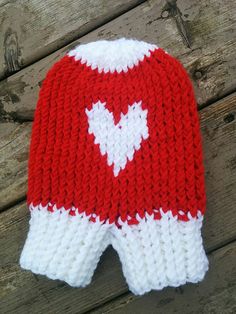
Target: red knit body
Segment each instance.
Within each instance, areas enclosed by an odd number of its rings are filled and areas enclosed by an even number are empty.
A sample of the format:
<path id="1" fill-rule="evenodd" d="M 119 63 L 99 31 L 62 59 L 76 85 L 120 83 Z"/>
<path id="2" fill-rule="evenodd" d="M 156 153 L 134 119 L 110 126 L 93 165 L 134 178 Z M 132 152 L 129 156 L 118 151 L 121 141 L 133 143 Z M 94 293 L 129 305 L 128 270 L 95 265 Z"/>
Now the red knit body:
<path id="1" fill-rule="evenodd" d="M 165 212 L 170 211 L 181 220 L 188 220 L 188 212 L 195 218 L 198 211 L 205 212 L 204 171 L 203 167 L 201 142 L 196 104 L 191 83 L 185 71 L 178 61 L 160 49 L 156 49 L 150 57 L 146 57 L 136 66 L 126 72 L 101 73 L 67 55 L 56 63 L 48 73 L 41 90 L 36 110 L 30 149 L 28 192 L 28 204 L 48 206 L 50 211 L 64 207 L 73 215 L 84 212 L 88 215 L 99 216 L 101 221 L 107 220 L 111 223 L 116 222 L 119 218 L 132 224 L 138 224 L 137 215 L 144 217 L 145 213 L 154 214 L 155 219 L 161 219 L 160 208 Z M 149 137 L 141 142 L 140 150 L 135 151 L 133 159 L 114 177 L 113 165 L 109 166 L 107 162 L 107 156 L 101 154 L 99 144 L 95 144 L 94 135 L 88 132 L 88 120 L 85 110 L 92 108 L 92 104 L 99 101 L 105 102 L 108 110 L 113 113 L 115 124 L 119 122 L 121 115 L 127 113 L 129 105 L 141 101 L 143 110 L 147 109 L 147 122 Z"/>

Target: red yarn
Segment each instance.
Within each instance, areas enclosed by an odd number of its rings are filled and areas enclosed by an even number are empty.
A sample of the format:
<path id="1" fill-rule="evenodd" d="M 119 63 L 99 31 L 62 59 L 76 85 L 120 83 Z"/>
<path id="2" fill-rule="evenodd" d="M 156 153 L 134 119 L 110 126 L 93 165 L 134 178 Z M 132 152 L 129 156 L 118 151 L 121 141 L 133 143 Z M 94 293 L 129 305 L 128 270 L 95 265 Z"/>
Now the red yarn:
<path id="1" fill-rule="evenodd" d="M 68 209 L 74 207 L 80 212 L 99 215 L 101 220 L 108 219 L 110 223 L 114 222 L 120 217 L 124 222 L 129 217 L 129 224 L 137 224 L 136 213 L 143 217 L 146 212 L 150 214 L 154 213 L 155 219 L 161 219 L 160 208 L 165 212 L 169 210 L 181 220 L 188 220 L 188 211 L 194 218 L 199 210 L 204 213 L 205 203 L 204 173 L 198 115 L 191 83 L 184 69 L 176 60 L 161 49 L 156 49 L 152 54 L 126 73 L 100 73 L 66 55 L 52 67 L 43 83 L 35 113 L 30 150 L 28 192 L 28 203 L 47 205 L 51 203 L 47 210 L 52 211 L 52 207 L 55 203 L 57 208 L 64 207 Z M 149 138 L 141 142 L 141 148 L 135 152 L 133 160 L 127 162 L 126 166 L 115 178 L 112 166 L 107 166 L 107 156 L 102 156 L 98 144 L 94 144 L 94 135 L 88 133 L 88 121 L 85 109 L 91 109 L 92 104 L 99 101 L 106 102 L 106 107 L 114 116 L 115 123 L 119 122 L 121 113 L 126 114 L 129 105 L 142 100 L 142 109 L 148 109 L 147 120 Z M 74 215 L 76 211 L 72 210 L 70 214 Z"/>

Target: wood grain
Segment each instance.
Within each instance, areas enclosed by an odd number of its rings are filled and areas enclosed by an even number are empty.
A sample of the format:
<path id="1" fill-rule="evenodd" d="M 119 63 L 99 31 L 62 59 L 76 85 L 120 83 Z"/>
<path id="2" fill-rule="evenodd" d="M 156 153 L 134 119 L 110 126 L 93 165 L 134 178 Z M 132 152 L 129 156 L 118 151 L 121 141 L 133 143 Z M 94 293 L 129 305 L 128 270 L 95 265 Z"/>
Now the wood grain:
<path id="1" fill-rule="evenodd" d="M 236 202 L 236 114 L 236 93 L 235 93 L 223 99 L 200 111 L 201 132 L 202 133 L 205 171 L 207 199 L 207 209 L 206 216 L 207 226 L 204 230 L 205 237 L 212 239 L 210 246 L 211 250 L 217 247 L 217 243 L 224 245 L 225 242 L 220 240 L 223 234 L 228 230 L 227 235 L 228 240 L 235 238 L 236 224 L 235 206 Z M 216 223 L 218 226 L 216 229 Z"/>
<path id="2" fill-rule="evenodd" d="M 144 1 L 138 0 L 119 0 L 113 1 L 95 0 L 73 0 L 69 1 L 55 0 L 40 1 L 36 0 L 1 0 L 0 3 L 0 66 L 0 78 L 7 76 L 13 73 L 71 42 L 79 37 L 139 4 Z"/>
<path id="3" fill-rule="evenodd" d="M 37 276 L 20 269 L 18 265 L 18 260 L 28 229 L 28 221 L 29 217 L 25 202 L 1 213 L 0 226 L 0 235 L 1 287 L 0 291 L 2 300 L 0 307 L 0 313 L 38 313 L 45 312 L 64 313 L 84 313 L 122 294 L 127 292 L 127 286 L 122 275 L 120 263 L 116 254 L 110 248 L 104 255 L 95 275 L 91 285 L 83 289 L 74 289 L 59 281 L 49 280 L 42 276 Z M 235 239 L 236 235 L 235 225 L 236 221 L 235 209 L 236 197 L 235 193 L 236 187 L 236 136 L 236 93 L 200 111 L 201 125 L 204 143 L 208 205 L 203 230 L 204 241 L 207 251 L 211 251 Z M 220 267 L 215 279 L 210 274 L 202 285 L 209 286 L 208 294 L 212 291 L 212 300 L 214 300 L 214 291 L 218 291 L 217 286 L 221 289 L 225 302 L 229 299 L 231 281 L 229 281 L 229 290 L 223 290 L 223 281 L 227 282 L 230 274 L 229 264 L 233 257 L 228 261 L 222 257 L 222 264 L 229 272 L 225 274 Z M 221 275 L 221 282 L 210 290 L 211 280 L 215 281 Z M 163 297 L 160 304 L 168 303 L 168 297 Z M 186 294 L 190 293 L 186 286 Z M 173 290 L 171 295 L 177 293 Z M 158 291 L 153 295 L 158 296 Z"/>
<path id="4" fill-rule="evenodd" d="M 31 123 L 25 123 L 21 124 L 17 123 L 6 123 L 0 123 L 0 209 L 4 209 L 5 206 L 9 206 L 25 196 L 26 192 L 27 171 L 28 153 L 28 149 L 31 130 Z"/>
<path id="5" fill-rule="evenodd" d="M 170 53 L 179 58 L 188 71 L 194 83 L 197 100 L 200 106 L 213 101 L 235 90 L 236 86 L 236 78 L 235 74 L 236 62 L 235 54 L 236 44 L 236 4 L 234 0 L 223 1 L 219 0 L 197 0 L 187 1 L 160 0 L 146 2 L 140 5 L 90 33 L 69 45 L 55 52 L 34 64 L 13 75 L 0 83 L 0 118 L 21 121 L 32 120 L 40 86 L 47 71 L 55 61 L 61 57 L 69 50 L 76 45 L 94 40 L 108 38 L 112 39 L 123 36 L 136 38 L 154 43 L 164 48 Z"/>
<path id="6" fill-rule="evenodd" d="M 210 269 L 206 276 L 205 280 L 197 285 L 189 284 L 183 287 L 175 289 L 171 287 L 160 292 L 152 292 L 142 297 L 136 297 L 131 294 L 128 294 L 124 297 L 122 297 L 94 311 L 89 312 L 92 314 L 106 314 L 110 313 L 115 314 L 142 314 L 146 313 L 150 314 L 165 313 L 172 314 L 176 313 L 189 314 L 207 314 L 211 313 L 226 314 L 232 314 L 236 312 L 236 266 L 235 262 L 236 258 L 236 242 L 233 243 L 222 248 L 209 255 Z"/>

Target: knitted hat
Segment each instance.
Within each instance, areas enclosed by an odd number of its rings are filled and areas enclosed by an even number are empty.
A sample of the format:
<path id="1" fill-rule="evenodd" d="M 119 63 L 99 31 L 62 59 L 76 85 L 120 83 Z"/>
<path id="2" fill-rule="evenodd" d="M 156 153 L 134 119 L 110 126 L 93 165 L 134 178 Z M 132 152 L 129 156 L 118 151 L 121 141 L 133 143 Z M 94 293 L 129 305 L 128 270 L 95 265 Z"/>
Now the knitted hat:
<path id="1" fill-rule="evenodd" d="M 188 282 L 199 282 L 209 267 L 202 243 L 201 230 L 205 204 L 204 174 L 199 123 L 196 104 L 191 83 L 184 69 L 179 62 L 157 46 L 143 42 L 129 39 L 120 39 L 112 41 L 98 41 L 76 47 L 54 65 L 48 73 L 41 89 L 35 115 L 30 150 L 28 192 L 27 198 L 31 214 L 29 233 L 20 260 L 21 266 L 38 274 L 44 274 L 50 278 L 63 280 L 72 286 L 79 287 L 89 284 L 100 257 L 110 243 L 120 256 L 124 275 L 131 291 L 136 294 L 142 294 L 153 289 L 161 289 L 166 286 L 178 286 Z"/>

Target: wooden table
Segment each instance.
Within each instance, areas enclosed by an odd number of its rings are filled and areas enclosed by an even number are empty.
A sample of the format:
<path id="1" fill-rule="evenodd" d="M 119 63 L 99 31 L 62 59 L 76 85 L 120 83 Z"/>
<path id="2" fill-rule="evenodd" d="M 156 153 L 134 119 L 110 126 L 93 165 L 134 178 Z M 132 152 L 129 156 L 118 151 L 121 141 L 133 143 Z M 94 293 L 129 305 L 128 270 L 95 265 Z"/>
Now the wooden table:
<path id="1" fill-rule="evenodd" d="M 18 1 L 0 0 L 0 173 L 0 300 L 0 313 L 136 313 L 236 313 L 236 91 L 236 0 L 190 0 L 156 0 L 144 1 L 136 0 L 96 1 L 88 0 L 69 1 L 55 0 L 42 1 L 36 0 L 24 0 Z M 162 47 L 181 61 L 189 73 L 193 82 L 198 103 L 204 147 L 208 204 L 203 230 L 205 247 L 209 255 L 210 269 L 204 281 L 196 285 L 189 284 L 177 289 L 168 288 L 158 292 L 152 292 L 142 297 L 135 297 L 129 292 L 121 271 L 121 266 L 116 254 L 112 249 L 108 249 L 103 256 L 92 282 L 87 288 L 81 289 L 72 288 L 63 282 L 50 280 L 23 270 L 18 265 L 19 257 L 28 229 L 29 215 L 25 200 L 27 176 L 28 147 L 34 110 L 42 81 L 51 65 L 75 45 L 93 40 L 118 38 L 123 36 L 132 37 L 154 43 Z"/>

